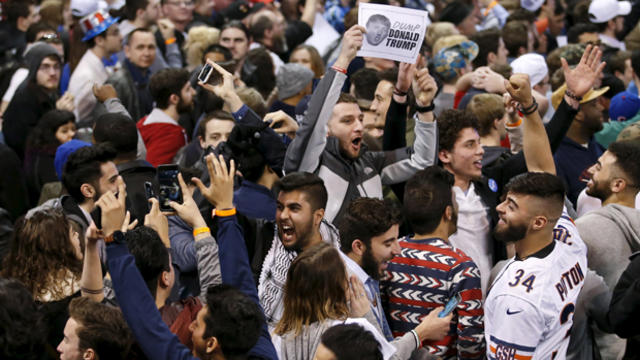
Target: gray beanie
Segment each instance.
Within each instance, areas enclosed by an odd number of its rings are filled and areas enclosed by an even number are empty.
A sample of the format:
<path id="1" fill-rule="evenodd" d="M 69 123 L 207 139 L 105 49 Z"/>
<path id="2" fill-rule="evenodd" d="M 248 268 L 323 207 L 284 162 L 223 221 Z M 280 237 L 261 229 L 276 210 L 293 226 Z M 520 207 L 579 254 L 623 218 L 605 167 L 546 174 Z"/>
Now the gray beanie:
<path id="1" fill-rule="evenodd" d="M 310 69 L 302 65 L 294 63 L 287 63 L 280 67 L 276 75 L 276 83 L 278 91 L 278 99 L 281 100 L 289 98 L 295 95 L 301 91 L 312 81 L 314 74 Z"/>

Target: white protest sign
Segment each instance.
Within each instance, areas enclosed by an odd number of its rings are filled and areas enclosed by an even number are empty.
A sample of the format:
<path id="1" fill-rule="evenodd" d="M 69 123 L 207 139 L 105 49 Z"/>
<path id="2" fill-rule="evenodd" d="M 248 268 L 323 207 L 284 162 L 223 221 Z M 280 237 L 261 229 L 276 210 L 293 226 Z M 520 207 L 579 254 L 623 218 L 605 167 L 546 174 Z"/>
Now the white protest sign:
<path id="1" fill-rule="evenodd" d="M 425 36 L 426 29 L 430 22 L 427 11 L 418 10 L 386 5 L 364 3 L 360 2 L 358 13 L 358 24 L 366 28 L 367 32 L 361 49 L 356 55 L 364 57 L 375 57 L 410 63 L 415 63 Z"/>

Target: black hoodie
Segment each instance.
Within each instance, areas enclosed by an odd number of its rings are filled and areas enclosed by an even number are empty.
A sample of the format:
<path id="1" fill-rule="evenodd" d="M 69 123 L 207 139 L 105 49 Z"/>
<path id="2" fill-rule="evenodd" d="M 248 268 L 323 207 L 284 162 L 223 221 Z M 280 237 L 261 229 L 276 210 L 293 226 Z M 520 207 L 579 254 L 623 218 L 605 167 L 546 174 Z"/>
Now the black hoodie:
<path id="1" fill-rule="evenodd" d="M 48 111 L 54 109 L 59 96 L 57 92 L 53 92 L 47 91 L 37 84 L 36 76 L 39 68 L 43 60 L 47 57 L 56 56 L 62 65 L 62 62 L 56 49 L 49 45 L 44 43 L 36 43 L 25 55 L 25 61 L 30 70 L 27 78 L 18 88 L 3 116 L 3 131 L 7 144 L 14 149 L 20 158 L 24 158 L 26 138 L 31 131 L 37 124 L 38 120 Z"/>

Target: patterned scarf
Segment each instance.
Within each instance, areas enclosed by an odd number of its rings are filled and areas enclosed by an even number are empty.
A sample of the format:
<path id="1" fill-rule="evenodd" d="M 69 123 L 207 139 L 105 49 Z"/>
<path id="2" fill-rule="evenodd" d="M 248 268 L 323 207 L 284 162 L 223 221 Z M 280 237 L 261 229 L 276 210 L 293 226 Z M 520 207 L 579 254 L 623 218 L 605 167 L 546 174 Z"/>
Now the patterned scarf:
<path id="1" fill-rule="evenodd" d="M 284 296 L 284 288 L 286 281 L 288 269 L 298 254 L 296 251 L 292 251 L 286 250 L 278 236 L 277 226 L 274 235 L 274 240 L 270 249 L 265 258 L 260 276 L 258 290 L 260 302 L 263 307 L 267 323 L 271 332 L 282 316 L 284 308 L 283 304 Z M 337 229 L 331 224 L 323 219 L 320 225 L 320 234 L 323 240 L 328 243 L 339 249 L 339 234 Z"/>

